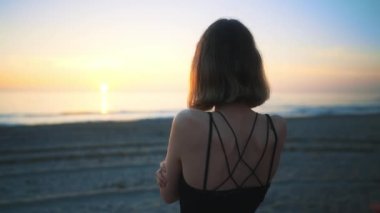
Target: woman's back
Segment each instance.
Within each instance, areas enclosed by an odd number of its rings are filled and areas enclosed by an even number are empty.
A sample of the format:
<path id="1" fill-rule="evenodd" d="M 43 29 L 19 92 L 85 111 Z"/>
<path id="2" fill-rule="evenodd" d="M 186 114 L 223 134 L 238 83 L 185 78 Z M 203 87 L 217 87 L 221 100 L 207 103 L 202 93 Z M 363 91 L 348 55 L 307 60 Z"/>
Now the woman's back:
<path id="1" fill-rule="evenodd" d="M 286 133 L 285 121 L 279 117 L 271 117 L 253 112 L 251 109 L 261 105 L 269 98 L 270 90 L 265 76 L 262 59 L 251 33 L 244 25 L 237 20 L 231 19 L 220 19 L 209 26 L 200 38 L 195 51 L 190 72 L 190 83 L 188 99 L 188 109 L 179 113 L 173 121 L 167 152 L 165 159 L 160 165 L 160 169 L 156 173 L 161 195 L 168 204 L 179 199 L 182 212 L 250 212 L 258 207 L 264 197 L 276 170 Z M 206 112 L 213 108 L 215 112 Z"/>
<path id="2" fill-rule="evenodd" d="M 215 210 L 216 207 L 212 200 L 214 199 L 222 209 L 227 210 L 227 206 L 233 206 L 235 211 L 238 204 L 243 207 L 244 202 L 248 204 L 247 208 L 252 207 L 256 208 L 261 202 L 270 184 L 270 180 L 277 168 L 280 150 L 284 141 L 278 140 L 278 133 L 282 137 L 284 130 L 281 118 L 274 117 L 274 128 L 272 127 L 271 120 L 268 116 L 262 115 L 252 111 L 247 107 L 236 104 L 222 108 L 218 109 L 214 112 L 206 113 L 202 111 L 194 110 L 186 110 L 185 115 L 187 122 L 187 137 L 183 139 L 181 151 L 182 176 L 180 186 L 180 195 L 182 212 L 190 206 L 209 205 Z M 227 198 L 227 202 L 222 202 L 221 197 Z M 202 200 L 206 202 L 201 204 Z"/>

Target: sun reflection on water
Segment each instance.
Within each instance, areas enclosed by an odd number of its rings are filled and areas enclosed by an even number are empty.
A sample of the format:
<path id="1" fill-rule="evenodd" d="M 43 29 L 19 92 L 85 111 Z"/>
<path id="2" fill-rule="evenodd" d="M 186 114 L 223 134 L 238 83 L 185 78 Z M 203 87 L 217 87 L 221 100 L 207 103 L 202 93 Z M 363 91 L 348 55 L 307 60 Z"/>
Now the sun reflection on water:
<path id="1" fill-rule="evenodd" d="M 108 103 L 107 99 L 108 89 L 108 84 L 104 83 L 103 82 L 100 86 L 101 101 L 100 112 L 103 114 L 107 114 L 108 112 Z"/>

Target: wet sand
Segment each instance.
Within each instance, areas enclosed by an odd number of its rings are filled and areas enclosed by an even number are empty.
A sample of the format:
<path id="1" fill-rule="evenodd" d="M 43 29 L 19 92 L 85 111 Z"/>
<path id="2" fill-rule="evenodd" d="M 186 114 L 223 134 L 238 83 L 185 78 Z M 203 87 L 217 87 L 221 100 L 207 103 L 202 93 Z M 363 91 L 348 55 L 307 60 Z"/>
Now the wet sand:
<path id="1" fill-rule="evenodd" d="M 154 173 L 165 152 L 171 119 L 156 119 L 131 122 L 109 122 L 30 126 L 0 127 L 0 212 L 140 212 L 179 212 L 178 203 L 167 205 L 162 202 L 155 184 Z M 288 119 L 288 138 L 278 171 L 265 200 L 257 212 L 370 212 L 369 207 L 372 203 L 380 203 L 380 114 L 374 115 L 338 116 Z"/>

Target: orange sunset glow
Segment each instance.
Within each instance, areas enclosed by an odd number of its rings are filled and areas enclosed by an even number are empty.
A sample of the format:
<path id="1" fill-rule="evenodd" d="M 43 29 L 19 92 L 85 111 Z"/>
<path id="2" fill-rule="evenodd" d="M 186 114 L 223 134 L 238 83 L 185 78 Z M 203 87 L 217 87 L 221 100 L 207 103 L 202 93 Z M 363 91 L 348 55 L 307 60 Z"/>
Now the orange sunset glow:
<path id="1" fill-rule="evenodd" d="M 183 5 L 175 2 L 153 3 L 118 1 L 91 3 L 87 1 L 27 1 L 22 4 L 10 1 L 1 5 L 1 27 L 0 90 L 77 91 L 96 91 L 102 82 L 108 82 L 114 91 L 146 90 L 162 91 L 175 90 L 186 91 L 188 73 L 195 45 L 201 34 L 208 24 L 220 17 L 234 17 L 239 19 L 250 28 L 264 59 L 266 71 L 275 92 L 290 91 L 328 92 L 345 91 L 375 92 L 379 90 L 380 47 L 376 38 L 380 31 L 371 26 L 372 16 L 376 16 L 370 7 L 365 7 L 362 16 L 353 18 L 349 15 L 356 12 L 355 5 L 347 5 L 344 10 L 334 11 L 336 5 L 321 3 L 313 6 L 295 2 L 290 5 L 258 2 L 225 2 L 223 6 L 216 8 L 210 13 L 201 13 L 213 3 L 202 8 L 200 2 L 187 3 Z M 261 11 L 266 8 L 271 8 L 271 16 Z M 199 16 L 195 20 L 191 15 L 193 11 L 198 11 Z M 331 20 L 321 15 L 327 13 Z M 355 26 L 361 30 L 352 30 Z M 309 12 L 315 6 L 316 10 Z"/>
<path id="2" fill-rule="evenodd" d="M 209 24 L 222 17 L 238 19 L 250 29 L 264 61 L 264 67 L 271 89 L 272 97 L 263 108 L 267 112 L 277 111 L 292 112 L 287 106 L 321 105 L 366 103 L 371 104 L 375 101 L 380 90 L 380 46 L 379 41 L 380 33 L 374 21 L 380 18 L 375 8 L 377 4 L 370 1 L 363 3 L 332 1 L 305 2 L 293 0 L 286 3 L 255 1 L 193 1 L 189 2 L 171 1 L 70 1 L 4 1 L 0 2 L 0 115 L 4 114 L 7 124 L 8 115 L 14 115 L 17 123 L 17 117 L 26 118 L 19 122 L 28 122 L 32 118 L 29 114 L 41 116 L 54 114 L 57 121 L 69 121 L 73 119 L 88 119 L 84 116 L 74 117 L 59 117 L 63 115 L 87 115 L 90 119 L 137 118 L 173 115 L 179 110 L 186 107 L 186 100 L 190 67 L 196 45 L 200 37 Z M 104 117 L 90 117 L 98 114 Z"/>

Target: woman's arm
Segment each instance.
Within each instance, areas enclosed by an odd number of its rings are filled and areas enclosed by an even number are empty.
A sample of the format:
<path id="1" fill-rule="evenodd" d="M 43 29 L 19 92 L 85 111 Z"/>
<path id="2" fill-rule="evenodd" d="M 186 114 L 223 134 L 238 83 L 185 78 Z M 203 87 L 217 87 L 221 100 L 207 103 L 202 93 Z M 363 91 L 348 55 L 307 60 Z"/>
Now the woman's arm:
<path id="1" fill-rule="evenodd" d="M 166 157 L 163 163 L 161 163 L 160 168 L 157 172 L 157 180 L 160 187 L 160 192 L 161 196 L 166 203 L 171 203 L 177 201 L 179 198 L 179 193 L 178 184 L 180 176 L 182 171 L 180 155 L 181 148 L 180 144 L 183 137 L 184 125 L 185 125 L 183 117 L 180 112 L 173 121 L 171 130 L 167 152 Z"/>

